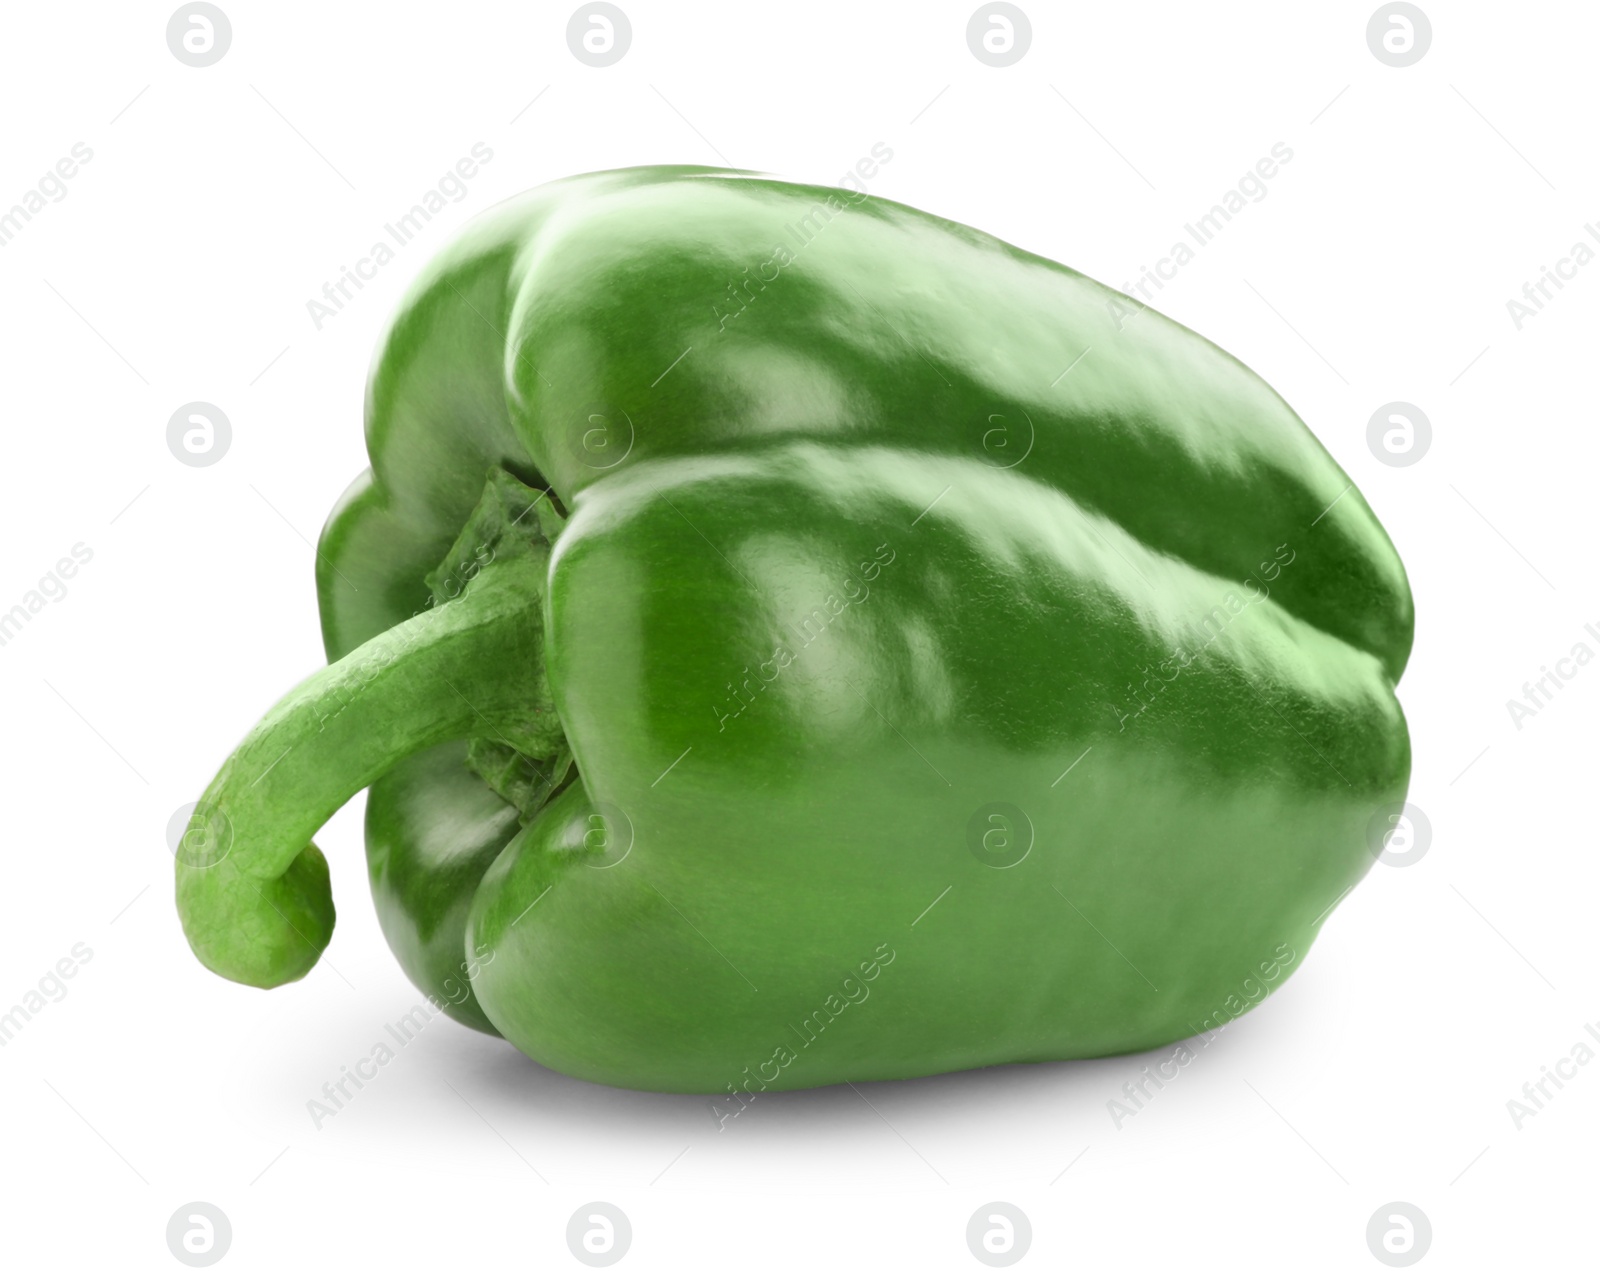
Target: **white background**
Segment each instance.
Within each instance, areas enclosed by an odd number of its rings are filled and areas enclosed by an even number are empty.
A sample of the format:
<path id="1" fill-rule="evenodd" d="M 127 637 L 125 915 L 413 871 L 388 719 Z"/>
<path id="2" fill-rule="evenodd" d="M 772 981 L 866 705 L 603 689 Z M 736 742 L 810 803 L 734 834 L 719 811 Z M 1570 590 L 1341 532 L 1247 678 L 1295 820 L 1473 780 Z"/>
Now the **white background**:
<path id="1" fill-rule="evenodd" d="M 196 70 L 168 52 L 164 4 L 8 5 L 0 61 L 0 209 L 83 141 L 94 158 L 0 253 L 0 610 L 18 602 L 79 541 L 94 557 L 0 654 L 7 841 L 0 895 L 0 1012 L 12 1007 L 79 941 L 93 958 L 0 1052 L 0 1203 L 8 1265 L 169 1267 L 168 1216 L 196 1199 L 220 1206 L 233 1225 L 226 1266 L 568 1266 L 567 1218 L 594 1199 L 620 1205 L 634 1227 L 625 1266 L 976 1266 L 964 1234 L 974 1209 L 1004 1199 L 1030 1216 L 1035 1266 L 1372 1267 L 1367 1220 L 1390 1201 L 1418 1205 L 1433 1225 L 1426 1265 L 1495 1267 L 1591 1261 L 1598 1063 L 1517 1128 L 1505 1105 L 1599 1024 L 1592 777 L 1600 665 L 1587 667 L 1519 730 L 1505 704 L 1581 639 L 1596 650 L 1594 358 L 1600 263 L 1588 266 L 1519 332 L 1505 304 L 1600 220 L 1592 7 L 1427 4 L 1433 46 L 1409 69 L 1382 65 L 1365 40 L 1372 3 L 1025 5 L 1033 45 L 1012 68 L 983 66 L 965 43 L 973 3 L 664 4 L 627 0 L 632 48 L 609 69 L 581 65 L 564 37 L 571 5 L 226 3 L 233 43 L 220 63 Z M 1240 357 L 1285 395 L 1365 493 L 1400 549 L 1416 592 L 1417 648 L 1400 690 L 1416 750 L 1411 799 L 1432 822 L 1432 847 L 1411 868 L 1378 867 L 1335 913 L 1287 989 L 1227 1030 L 1134 1118 L 1114 1125 L 1106 1104 L 1149 1057 L 1066 1063 L 767 1097 L 720 1134 L 704 1100 L 611 1090 L 545 1072 L 494 1040 L 439 1020 L 335 1118 L 314 1129 L 305 1104 L 419 999 L 382 943 L 365 890 L 358 798 L 322 834 L 341 919 L 326 959 L 306 981 L 268 995 L 213 978 L 188 953 L 174 911 L 166 827 L 264 707 L 320 662 L 310 544 L 335 497 L 364 465 L 360 412 L 369 353 L 406 281 L 471 215 L 521 190 L 574 172 L 657 162 L 721 163 L 831 184 L 878 141 L 894 150 L 872 192 L 970 223 L 1120 287 L 1280 141 L 1295 158 L 1155 302 Z M 495 152 L 467 192 L 319 332 L 305 304 L 480 140 Z M 166 448 L 168 416 L 192 400 L 214 401 L 233 422 L 232 448 L 214 467 L 184 467 Z M 1432 449 L 1409 468 L 1381 464 L 1365 441 L 1371 413 L 1395 399 L 1415 403 L 1433 421 Z"/>

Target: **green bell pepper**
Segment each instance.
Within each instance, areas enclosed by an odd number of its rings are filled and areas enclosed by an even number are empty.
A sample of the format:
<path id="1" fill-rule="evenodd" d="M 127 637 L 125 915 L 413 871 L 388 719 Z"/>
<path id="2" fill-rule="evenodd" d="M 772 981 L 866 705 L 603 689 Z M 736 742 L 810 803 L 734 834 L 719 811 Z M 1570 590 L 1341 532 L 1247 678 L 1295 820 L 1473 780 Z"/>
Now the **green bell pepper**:
<path id="1" fill-rule="evenodd" d="M 268 988 L 307 974 L 335 921 L 326 863 L 311 835 L 363 787 L 371 887 L 385 935 L 410 979 L 460 1022 L 500 1035 L 552 1069 L 626 1087 L 752 1096 L 756 1091 L 1137 1051 L 1214 1027 L 1298 965 L 1327 910 L 1369 869 L 1368 820 L 1406 792 L 1410 742 L 1394 691 L 1412 644 L 1412 602 L 1399 557 L 1361 495 L 1283 400 L 1247 368 L 1198 335 L 1075 272 L 974 230 L 883 200 L 711 168 L 653 167 L 586 175 L 538 189 L 482 215 L 412 286 L 378 351 L 365 404 L 370 468 L 344 494 L 321 535 L 317 579 L 328 665 L 291 692 L 251 731 L 208 788 L 177 866 L 178 911 L 199 960 L 227 978 Z"/>

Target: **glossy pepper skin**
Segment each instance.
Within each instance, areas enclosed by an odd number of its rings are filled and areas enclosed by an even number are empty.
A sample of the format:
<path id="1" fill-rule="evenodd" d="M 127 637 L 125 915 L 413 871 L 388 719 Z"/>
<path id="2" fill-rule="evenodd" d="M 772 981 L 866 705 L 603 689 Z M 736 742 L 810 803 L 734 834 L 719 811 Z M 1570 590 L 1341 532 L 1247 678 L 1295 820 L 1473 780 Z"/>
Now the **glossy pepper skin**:
<path id="1" fill-rule="evenodd" d="M 210 851 L 179 856 L 179 907 L 196 953 L 222 975 L 264 986 L 303 976 L 326 943 L 334 921 L 325 865 L 309 836 L 343 799 L 368 784 L 367 859 L 383 930 L 409 977 L 464 1023 L 502 1035 L 543 1065 L 608 1084 L 722 1095 L 1142 1050 L 1224 1023 L 1298 967 L 1328 909 L 1370 866 L 1368 823 L 1407 789 L 1410 743 L 1394 690 L 1412 644 L 1412 603 L 1400 559 L 1363 498 L 1288 406 L 1252 372 L 1198 335 L 1076 273 L 971 229 L 890 202 L 726 171 L 673 166 L 591 174 L 546 186 L 486 213 L 417 280 L 376 356 L 365 409 L 371 468 L 348 490 L 322 533 L 317 577 L 329 666 L 284 699 L 231 758 L 206 795 Z"/>

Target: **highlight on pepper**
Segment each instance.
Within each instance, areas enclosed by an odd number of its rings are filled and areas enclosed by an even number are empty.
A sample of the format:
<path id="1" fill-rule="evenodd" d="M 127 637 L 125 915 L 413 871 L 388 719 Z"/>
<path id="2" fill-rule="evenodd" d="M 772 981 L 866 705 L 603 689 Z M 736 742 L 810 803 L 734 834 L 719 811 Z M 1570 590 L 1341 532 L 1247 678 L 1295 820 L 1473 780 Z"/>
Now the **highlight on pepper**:
<path id="1" fill-rule="evenodd" d="M 198 960 L 230 980 L 274 988 L 311 971 L 335 927 L 329 865 L 312 838 L 338 807 L 365 789 L 367 872 L 383 933 L 405 973 L 438 1009 L 561 1072 L 617 1086 L 721 1095 L 734 1116 L 756 1092 L 1147 1050 L 1219 1027 L 1289 980 L 1334 906 L 1373 864 L 1367 825 L 1406 794 L 1411 752 L 1395 689 L 1412 646 L 1413 604 L 1400 558 L 1361 494 L 1284 400 L 1240 362 L 1195 333 L 1068 268 L 967 227 L 877 197 L 703 167 L 643 167 L 560 180 L 489 210 L 424 269 L 380 342 L 365 400 L 370 463 L 331 511 L 316 556 L 326 664 L 273 706 L 220 767 L 176 856 L 177 909 Z"/>

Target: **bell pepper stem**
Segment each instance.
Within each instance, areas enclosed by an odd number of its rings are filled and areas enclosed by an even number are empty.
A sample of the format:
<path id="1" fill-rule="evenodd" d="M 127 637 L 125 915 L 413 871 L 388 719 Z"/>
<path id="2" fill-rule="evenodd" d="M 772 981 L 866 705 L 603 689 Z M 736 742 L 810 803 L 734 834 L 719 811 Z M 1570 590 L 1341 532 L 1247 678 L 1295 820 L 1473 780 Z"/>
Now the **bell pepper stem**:
<path id="1" fill-rule="evenodd" d="M 230 980 L 268 988 L 301 978 L 314 966 L 331 937 L 335 919 L 327 862 L 310 838 L 343 804 L 410 754 L 463 736 L 501 739 L 528 754 L 554 754 L 564 741 L 544 673 L 542 607 L 550 548 L 541 541 L 507 543 L 456 597 L 400 623 L 307 678 L 273 707 L 226 761 L 200 800 L 177 854 L 177 903 L 187 938 L 202 964 Z"/>

